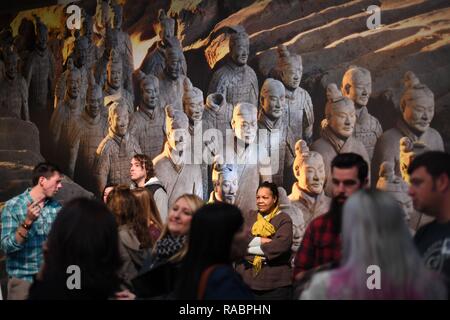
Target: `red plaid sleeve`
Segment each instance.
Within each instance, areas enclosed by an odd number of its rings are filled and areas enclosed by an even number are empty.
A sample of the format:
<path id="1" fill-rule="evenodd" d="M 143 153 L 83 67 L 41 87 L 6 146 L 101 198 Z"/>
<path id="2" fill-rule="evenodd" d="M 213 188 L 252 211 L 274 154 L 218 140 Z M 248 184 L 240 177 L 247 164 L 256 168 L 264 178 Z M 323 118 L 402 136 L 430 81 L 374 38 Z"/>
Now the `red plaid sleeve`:
<path id="1" fill-rule="evenodd" d="M 297 252 L 294 261 L 294 269 L 293 273 L 294 278 L 301 272 L 308 270 L 312 268 L 314 264 L 314 255 L 315 251 L 314 247 L 313 236 L 314 233 L 312 229 L 313 224 L 309 224 L 307 228 L 298 251 Z"/>

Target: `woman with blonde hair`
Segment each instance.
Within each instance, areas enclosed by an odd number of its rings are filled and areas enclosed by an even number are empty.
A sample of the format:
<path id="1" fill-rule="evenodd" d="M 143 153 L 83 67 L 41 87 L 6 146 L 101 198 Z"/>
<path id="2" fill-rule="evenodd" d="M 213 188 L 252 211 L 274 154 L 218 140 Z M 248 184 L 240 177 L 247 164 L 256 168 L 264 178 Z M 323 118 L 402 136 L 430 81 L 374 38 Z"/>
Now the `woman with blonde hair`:
<path id="1" fill-rule="evenodd" d="M 151 243 L 151 247 L 153 247 L 160 235 L 163 228 L 163 225 L 158 209 L 151 193 L 147 188 L 139 187 L 132 190 L 132 194 L 136 197 L 138 209 L 141 212 L 147 217 L 147 224 Z"/>
<path id="2" fill-rule="evenodd" d="M 321 272 L 314 276 L 308 289 L 303 292 L 301 299 L 446 299 L 446 290 L 439 276 L 426 268 L 413 242 L 407 226 L 404 221 L 404 213 L 397 203 L 389 194 L 379 191 L 361 190 L 348 199 L 343 208 L 343 231 L 342 235 L 343 249 L 343 255 L 340 268 L 334 270 Z"/>
<path id="3" fill-rule="evenodd" d="M 191 220 L 196 211 L 205 204 L 198 196 L 191 194 L 184 194 L 176 199 L 168 214 L 167 222 L 163 229 L 159 238 L 153 248 L 150 258 L 145 262 L 143 267 L 138 276 L 132 282 L 136 293 L 139 298 L 154 298 L 163 299 L 172 296 L 180 269 L 181 262 L 185 256 L 188 250 L 188 243 L 187 239 L 190 229 Z"/>

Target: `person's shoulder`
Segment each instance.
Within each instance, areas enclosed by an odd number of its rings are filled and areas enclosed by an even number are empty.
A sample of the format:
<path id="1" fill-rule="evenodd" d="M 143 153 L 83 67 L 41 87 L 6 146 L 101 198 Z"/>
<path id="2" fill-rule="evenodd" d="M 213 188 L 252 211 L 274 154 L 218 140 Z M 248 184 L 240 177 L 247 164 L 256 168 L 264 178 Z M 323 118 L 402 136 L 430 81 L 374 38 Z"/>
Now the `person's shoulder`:
<path id="1" fill-rule="evenodd" d="M 308 228 L 315 229 L 322 227 L 322 226 L 328 222 L 330 218 L 328 214 L 323 214 L 313 219 L 310 223 L 308 227 Z"/>
<path id="2" fill-rule="evenodd" d="M 292 222 L 292 218 L 291 217 L 288 213 L 283 210 L 281 210 L 281 211 L 277 216 L 279 217 L 280 221 L 283 221 Z"/>
<path id="3" fill-rule="evenodd" d="M 435 219 L 434 221 L 433 221 L 422 226 L 417 230 L 414 236 L 414 240 L 416 243 L 421 241 L 422 238 L 427 235 L 431 233 L 432 234 L 434 230 L 437 226 L 437 223 Z"/>
<path id="4" fill-rule="evenodd" d="M 53 198 L 50 198 L 48 201 L 47 205 L 55 209 L 61 209 L 62 207 L 61 203 L 57 200 Z"/>
<path id="5" fill-rule="evenodd" d="M 25 191 L 18 195 L 17 195 L 14 197 L 5 202 L 4 207 L 4 209 L 14 207 L 18 205 L 20 206 L 26 203 L 26 197 L 27 190 L 25 190 Z"/>

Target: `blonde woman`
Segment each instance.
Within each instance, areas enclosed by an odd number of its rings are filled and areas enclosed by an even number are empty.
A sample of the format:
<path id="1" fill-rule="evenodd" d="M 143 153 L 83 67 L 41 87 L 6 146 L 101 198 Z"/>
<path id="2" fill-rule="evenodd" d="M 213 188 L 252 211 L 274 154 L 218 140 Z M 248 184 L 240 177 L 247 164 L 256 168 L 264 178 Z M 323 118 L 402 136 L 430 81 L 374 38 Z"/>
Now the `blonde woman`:
<path id="1" fill-rule="evenodd" d="M 379 191 L 371 191 L 361 190 L 348 199 L 343 209 L 343 255 L 340 268 L 334 270 L 321 272 L 314 276 L 309 287 L 302 294 L 301 299 L 446 299 L 446 290 L 439 276 L 426 268 L 419 254 L 414 245 L 407 226 L 404 221 L 403 212 L 397 203 L 389 194 Z M 379 278 L 372 281 L 369 277 L 379 271 Z M 370 290 L 368 284 L 375 286 Z"/>
<path id="2" fill-rule="evenodd" d="M 136 294 L 140 298 L 156 298 L 163 299 L 169 297 L 173 293 L 182 260 L 186 254 L 188 249 L 187 237 L 189 233 L 192 218 L 195 213 L 204 203 L 198 196 L 191 194 L 184 194 L 176 199 L 173 206 L 169 210 L 167 221 L 161 233 L 160 237 L 153 248 L 151 257 L 145 263 L 138 277 L 132 280 Z"/>

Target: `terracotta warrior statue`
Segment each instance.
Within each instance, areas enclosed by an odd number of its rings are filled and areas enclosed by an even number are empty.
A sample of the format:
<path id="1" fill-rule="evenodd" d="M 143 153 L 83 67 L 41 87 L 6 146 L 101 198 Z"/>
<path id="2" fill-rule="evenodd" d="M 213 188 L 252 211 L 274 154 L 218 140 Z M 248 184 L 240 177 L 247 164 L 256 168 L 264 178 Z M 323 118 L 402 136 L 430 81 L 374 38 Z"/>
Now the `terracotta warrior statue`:
<path id="1" fill-rule="evenodd" d="M 325 213 L 329 210 L 331 199 L 324 194 L 325 177 L 325 165 L 322 157 L 320 153 L 314 151 L 310 151 L 305 140 L 299 140 L 296 145 L 296 157 L 294 162 L 293 171 L 297 181 L 292 187 L 292 191 L 289 197 L 291 201 L 303 214 L 305 224 L 305 228 L 316 217 Z"/>
<path id="2" fill-rule="evenodd" d="M 165 52 L 165 67 L 163 72 L 158 75 L 160 86 L 160 97 L 163 108 L 164 107 L 170 104 L 174 109 L 183 110 L 183 104 L 184 82 L 187 77 L 182 72 L 182 61 L 184 60 L 184 56 L 180 42 L 178 39 L 173 37 L 167 40 Z"/>
<path id="3" fill-rule="evenodd" d="M 82 111 L 83 106 L 80 99 L 81 83 L 81 74 L 78 68 L 73 68 L 68 74 L 66 80 L 66 92 L 63 100 L 59 102 L 54 111 L 50 123 L 50 131 L 54 148 L 53 152 L 55 160 L 61 165 L 65 173 L 70 175 L 68 163 L 70 150 L 70 143 L 74 128 Z"/>
<path id="4" fill-rule="evenodd" d="M 75 129 L 71 138 L 70 145 L 69 173 L 73 180 L 89 191 L 96 192 L 96 186 L 92 178 L 93 174 L 95 154 L 99 145 L 108 133 L 108 124 L 107 119 L 102 111 L 104 107 L 103 104 L 103 96 L 101 88 L 91 79 L 87 94 L 85 107 L 75 126 Z"/>
<path id="5" fill-rule="evenodd" d="M 94 30 L 93 28 L 94 24 L 93 17 L 88 14 L 84 11 L 83 30 L 83 36 L 88 40 L 88 44 L 86 61 L 87 69 L 90 70 L 95 65 L 97 61 L 100 57 L 100 51 L 96 44 L 96 41 L 94 37 Z"/>
<path id="6" fill-rule="evenodd" d="M 203 198 L 202 175 L 200 164 L 192 164 L 187 161 L 186 156 L 186 150 L 189 145 L 188 141 L 188 132 L 189 122 L 185 113 L 180 110 L 176 109 L 170 105 L 165 108 L 166 112 L 166 121 L 165 125 L 166 131 L 166 140 L 163 152 L 153 159 L 154 168 L 156 177 L 161 181 L 166 191 L 169 198 L 168 202 L 169 208 L 173 205 L 176 199 L 184 193 L 189 193 L 198 195 Z"/>
<path id="7" fill-rule="evenodd" d="M 144 154 L 149 156 L 152 159 L 161 153 L 163 148 L 165 137 L 164 129 L 165 111 L 160 102 L 159 95 L 159 80 L 154 76 L 141 73 L 140 88 L 142 97 L 141 102 L 137 107 L 130 122 L 130 129 L 132 133 L 137 140 Z"/>
<path id="8" fill-rule="evenodd" d="M 378 120 L 368 112 L 367 106 L 372 90 L 371 72 L 364 68 L 356 66 L 350 66 L 343 76 L 341 90 L 344 96 L 348 97 L 354 102 L 356 111 L 356 122 L 354 132 L 355 137 L 363 143 L 369 155 L 370 159 L 372 159 L 375 146 L 378 138 L 382 135 L 383 131 L 381 126 Z"/>
<path id="9" fill-rule="evenodd" d="M 391 194 L 402 208 L 404 212 L 406 222 L 409 223 L 412 215 L 414 211 L 412 200 L 408 193 L 408 184 L 399 177 L 395 175 L 393 163 L 386 161 L 381 164 L 379 173 L 379 177 L 376 186 L 377 189 L 382 190 Z"/>
<path id="10" fill-rule="evenodd" d="M 112 4 L 112 9 L 114 14 L 113 19 L 113 28 L 117 31 L 118 45 L 121 49 L 123 53 L 122 55 L 123 63 L 123 76 L 125 80 L 125 86 L 128 91 L 133 92 L 132 83 L 132 74 L 134 70 L 133 51 L 131 43 L 130 37 L 127 33 L 122 30 L 123 14 L 123 7 L 116 3 Z"/>
<path id="11" fill-rule="evenodd" d="M 240 102 L 246 102 L 257 106 L 258 100 L 258 93 L 259 89 L 257 77 L 253 69 L 247 65 L 249 53 L 249 37 L 242 26 L 235 26 L 230 28 L 229 51 L 229 57 L 225 65 L 220 68 L 214 73 L 209 86 L 208 94 L 215 93 L 221 93 L 225 96 L 226 100 L 234 106 Z"/>
<path id="12" fill-rule="evenodd" d="M 106 82 L 104 86 L 104 105 L 107 106 L 112 102 L 121 100 L 123 105 L 126 106 L 128 111 L 131 115 L 134 111 L 134 98 L 131 92 L 124 87 L 124 83 L 123 64 L 118 51 L 112 48 L 107 66 L 107 77 Z"/>
<path id="13" fill-rule="evenodd" d="M 28 88 L 28 101 L 30 117 L 31 121 L 36 124 L 40 132 L 40 136 L 41 146 L 48 145 L 49 134 L 48 132 L 50 119 L 53 111 L 54 89 L 54 76 L 55 64 L 53 55 L 47 46 L 48 36 L 48 29 L 37 16 L 36 18 L 36 43 L 35 48 L 30 54 L 24 72 Z"/>
<path id="14" fill-rule="evenodd" d="M 384 132 L 376 144 L 372 166 L 372 174 L 379 171 L 379 167 L 383 161 L 388 161 L 394 164 L 396 176 L 400 176 L 399 154 L 400 138 L 407 137 L 413 142 L 421 141 L 429 150 L 444 151 L 444 146 L 442 138 L 436 130 L 429 126 L 433 118 L 435 105 L 434 96 L 430 89 L 425 85 L 421 83 L 417 77 L 411 71 L 407 71 L 404 77 L 405 89 L 401 97 L 400 106 L 402 117 L 397 122 L 396 126 Z"/>
<path id="15" fill-rule="evenodd" d="M 231 130 L 231 125 L 233 110 L 233 105 L 227 102 L 224 95 L 220 93 L 211 93 L 206 98 L 205 108 L 203 116 L 204 127 L 209 129 L 211 128 L 215 128 L 225 136 L 227 130 Z"/>
<path id="16" fill-rule="evenodd" d="M 325 187 L 325 194 L 331 197 L 331 160 L 338 154 L 351 152 L 361 155 L 370 167 L 370 162 L 368 154 L 363 144 L 353 136 L 353 133 L 356 120 L 356 113 L 353 101 L 346 97 L 343 97 L 335 83 L 328 85 L 327 90 L 328 101 L 325 107 L 325 114 L 326 118 L 322 122 L 321 138 L 315 141 L 311 146 L 311 151 L 316 151 L 322 155 L 327 179 Z"/>
<path id="17" fill-rule="evenodd" d="M 176 21 L 172 18 L 166 15 L 166 12 L 161 8 L 158 13 L 157 21 L 155 27 L 154 25 L 155 32 L 158 36 L 159 40 L 152 45 L 148 50 L 146 55 L 139 69 L 146 74 L 152 74 L 157 76 L 161 74 L 165 68 L 165 52 L 167 44 L 168 39 L 175 37 L 175 25 Z M 182 65 L 183 74 L 186 75 L 187 69 L 186 62 L 184 56 L 182 56 L 183 60 Z"/>
<path id="18" fill-rule="evenodd" d="M 239 188 L 236 194 L 236 199 L 235 204 L 244 212 L 255 209 L 256 205 L 255 197 L 257 188 L 260 182 L 265 181 L 272 181 L 272 165 L 263 144 L 257 144 L 257 107 L 251 104 L 245 103 L 239 103 L 234 107 L 231 125 L 235 136 L 227 140 L 224 161 L 228 164 L 234 164 L 237 171 Z M 274 164 L 274 172 L 278 168 Z"/>
<path id="19" fill-rule="evenodd" d="M 265 146 L 269 157 L 277 157 L 278 164 L 278 171 L 273 173 L 272 180 L 279 186 L 283 186 L 283 179 L 285 160 L 287 133 L 287 125 L 283 118 L 286 109 L 285 98 L 285 86 L 279 81 L 268 77 L 263 84 L 260 94 L 260 105 L 258 117 L 258 129 L 267 131 L 267 137 Z"/>
<path id="20" fill-rule="evenodd" d="M 28 121 L 30 120 L 28 105 L 28 88 L 25 80 L 20 73 L 18 68 L 19 58 L 18 54 L 14 50 L 12 46 L 2 53 L 4 53 L 5 66 L 4 77 L 0 89 L 0 116 L 11 117 Z"/>
<path id="21" fill-rule="evenodd" d="M 312 139 L 314 119 L 314 114 L 312 101 L 308 92 L 300 87 L 303 71 L 302 59 L 300 55 L 289 52 L 285 45 L 278 45 L 278 59 L 276 67 L 273 71 L 274 77 L 281 81 L 284 85 L 286 94 L 285 102 L 287 106 L 283 115 L 283 122 L 287 129 L 287 152 L 285 156 L 285 162 L 283 175 L 284 177 L 284 185 L 287 189 L 295 182 L 295 178 L 292 174 L 292 168 L 295 157 L 295 144 L 301 138 L 309 144 L 312 143 Z"/>
<path id="22" fill-rule="evenodd" d="M 410 182 L 410 178 L 408 173 L 408 169 L 411 163 L 415 157 L 425 152 L 430 151 L 425 144 L 421 141 L 417 141 L 413 142 L 409 137 L 404 137 L 400 139 L 399 154 L 399 168 L 402 180 L 409 184 Z"/>
<path id="23" fill-rule="evenodd" d="M 109 125 L 108 134 L 101 142 L 96 150 L 94 164 L 94 176 L 97 187 L 97 194 L 101 195 L 106 185 L 113 184 L 130 184 L 130 179 L 129 172 L 131 159 L 134 155 L 142 153 L 139 145 L 133 136 L 129 132 L 129 113 L 127 107 L 116 101 L 110 105 L 108 112 L 108 123 Z"/>
<path id="24" fill-rule="evenodd" d="M 190 137 L 190 144 L 189 146 L 190 158 L 193 163 L 202 164 L 203 146 L 203 112 L 205 107 L 204 105 L 203 92 L 199 89 L 193 86 L 189 79 L 185 77 L 183 100 L 183 109 L 189 120 L 189 126 L 188 130 Z"/>
<path id="25" fill-rule="evenodd" d="M 80 73 L 80 100 L 84 105 L 86 98 L 86 94 L 88 86 L 89 78 L 90 73 L 87 64 L 87 56 L 89 45 L 88 38 L 81 36 L 76 39 L 74 49 L 72 54 L 68 58 L 66 66 L 66 70 L 62 73 L 56 85 L 55 94 L 55 107 L 63 99 L 66 91 L 66 86 L 68 74 L 70 74 L 72 68 L 74 67 L 78 69 Z"/>
<path id="26" fill-rule="evenodd" d="M 236 193 L 238 189 L 238 179 L 236 170 L 234 165 L 226 164 L 223 163 L 223 158 L 219 155 L 217 155 L 214 160 L 212 167 L 212 175 L 213 190 L 210 194 L 209 203 L 221 202 L 225 202 L 230 204 L 234 204 L 236 197 Z"/>

